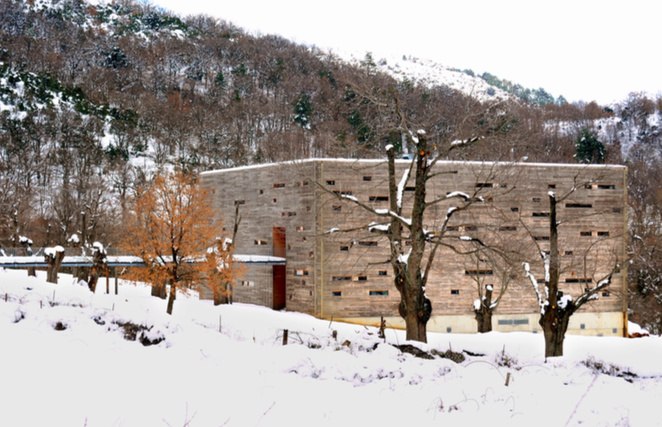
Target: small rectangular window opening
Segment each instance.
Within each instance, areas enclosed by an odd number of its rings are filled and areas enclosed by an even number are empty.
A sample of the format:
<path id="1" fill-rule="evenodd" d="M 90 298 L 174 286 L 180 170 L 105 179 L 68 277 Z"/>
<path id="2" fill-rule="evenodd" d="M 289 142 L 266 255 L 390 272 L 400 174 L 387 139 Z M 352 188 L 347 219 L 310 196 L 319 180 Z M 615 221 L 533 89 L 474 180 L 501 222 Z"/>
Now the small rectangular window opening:
<path id="1" fill-rule="evenodd" d="M 533 212 L 532 215 L 532 217 L 549 217 L 549 212 Z"/>
<path id="2" fill-rule="evenodd" d="M 340 196 L 349 196 L 353 194 L 352 191 L 344 191 L 334 190 L 333 193 Z"/>
<path id="3" fill-rule="evenodd" d="M 592 278 L 566 278 L 565 281 L 565 283 L 592 283 Z"/>
<path id="4" fill-rule="evenodd" d="M 304 269 L 296 269 L 295 271 L 295 275 L 298 276 L 307 276 L 309 275 L 308 270 Z"/>
<path id="5" fill-rule="evenodd" d="M 365 275 L 359 275 L 357 278 L 358 281 L 367 281 L 367 276 Z"/>
<path id="6" fill-rule="evenodd" d="M 510 208 L 511 212 L 519 212 L 519 208 L 517 207 L 512 207 Z"/>
<path id="7" fill-rule="evenodd" d="M 615 185 L 609 184 L 598 184 L 598 189 L 611 189 L 611 190 L 615 189 Z"/>
<path id="8" fill-rule="evenodd" d="M 536 203 L 540 203 L 541 202 L 541 198 L 532 198 L 532 202 Z"/>
<path id="9" fill-rule="evenodd" d="M 376 241 L 359 241 L 358 244 L 360 246 L 366 246 L 366 247 L 370 246 L 370 247 L 374 246 L 378 246 L 378 242 Z"/>
<path id="10" fill-rule="evenodd" d="M 548 189 L 554 189 L 556 188 L 556 184 L 554 183 L 549 183 L 548 185 Z"/>
<path id="11" fill-rule="evenodd" d="M 374 196 L 369 196 L 369 201 L 372 202 L 379 202 L 388 201 L 390 197 L 386 196 L 376 196 L 372 195 Z"/>
<path id="12" fill-rule="evenodd" d="M 235 206 L 239 205 L 243 205 L 245 204 L 245 200 L 235 200 L 235 203 L 234 201 Z"/>
<path id="13" fill-rule="evenodd" d="M 608 237 L 610 233 L 608 232 L 610 231 L 598 231 L 597 234 L 597 236 L 602 237 Z"/>
<path id="14" fill-rule="evenodd" d="M 380 270 L 378 273 L 379 276 L 387 276 L 387 271 L 385 270 Z"/>
<path id="15" fill-rule="evenodd" d="M 326 180 L 326 184 L 330 186 L 335 186 L 335 180 Z"/>
<path id="16" fill-rule="evenodd" d="M 416 188 L 415 186 L 406 186 L 404 190 L 406 192 L 414 192 Z"/>
<path id="17" fill-rule="evenodd" d="M 342 210 L 342 206 L 340 205 L 333 205 L 332 208 L 333 211 L 340 211 Z"/>
<path id="18" fill-rule="evenodd" d="M 340 246 L 340 251 L 349 251 L 349 246 L 343 245 L 344 246 Z"/>
<path id="19" fill-rule="evenodd" d="M 388 290 L 370 290 L 369 293 L 370 296 L 388 296 Z"/>
<path id="20" fill-rule="evenodd" d="M 588 237 L 592 236 L 592 232 L 590 231 L 580 231 L 580 236 L 584 237 Z"/>
<path id="21" fill-rule="evenodd" d="M 274 188 L 283 188 L 285 187 L 285 183 L 274 183 Z"/>
<path id="22" fill-rule="evenodd" d="M 550 240 L 550 236 L 534 236 L 534 240 L 539 241 L 548 241 Z"/>
<path id="23" fill-rule="evenodd" d="M 500 226 L 499 229 L 499 231 L 516 231 L 517 229 L 517 227 L 515 226 Z"/>
<path id="24" fill-rule="evenodd" d="M 592 204 L 580 203 L 566 203 L 566 208 L 592 208 Z"/>
<path id="25" fill-rule="evenodd" d="M 564 255 L 569 256 L 573 255 L 573 251 L 571 250 L 566 250 L 564 253 Z"/>
<path id="26" fill-rule="evenodd" d="M 332 276 L 332 281 L 350 281 L 352 280 L 352 276 L 348 276 L 344 275 L 342 276 Z"/>
<path id="27" fill-rule="evenodd" d="M 452 294 L 450 295 L 458 295 L 460 294 L 460 290 L 458 289 L 451 289 L 450 293 Z"/>
<path id="28" fill-rule="evenodd" d="M 465 275 L 493 275 L 493 270 L 489 269 L 469 269 L 465 270 Z"/>
<path id="29" fill-rule="evenodd" d="M 493 183 L 476 183 L 475 186 L 475 188 L 492 188 L 496 185 Z"/>
<path id="30" fill-rule="evenodd" d="M 529 324 L 529 322 L 527 318 L 522 318 L 524 319 L 499 319 L 498 322 L 499 325 L 524 325 Z"/>
<path id="31" fill-rule="evenodd" d="M 342 292 L 338 290 L 336 291 L 332 291 L 332 296 L 336 297 L 340 297 L 342 296 Z"/>
<path id="32" fill-rule="evenodd" d="M 255 245 L 267 245 L 267 240 L 261 239 L 255 239 L 254 242 Z"/>
<path id="33" fill-rule="evenodd" d="M 372 176 L 363 176 L 363 181 L 370 181 L 372 180 Z"/>

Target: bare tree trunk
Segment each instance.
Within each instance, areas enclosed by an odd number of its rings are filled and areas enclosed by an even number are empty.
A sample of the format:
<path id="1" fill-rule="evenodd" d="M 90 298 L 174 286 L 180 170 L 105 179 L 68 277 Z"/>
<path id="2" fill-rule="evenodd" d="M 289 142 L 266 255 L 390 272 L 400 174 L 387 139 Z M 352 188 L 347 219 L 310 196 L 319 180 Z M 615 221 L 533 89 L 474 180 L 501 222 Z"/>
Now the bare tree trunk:
<path id="1" fill-rule="evenodd" d="M 166 299 L 167 295 L 167 291 L 165 283 L 152 283 L 151 288 L 151 296 L 154 296 L 162 299 Z"/>
<path id="2" fill-rule="evenodd" d="M 21 242 L 25 247 L 24 251 L 27 256 L 33 256 L 33 252 L 31 247 L 32 243 L 32 241 L 28 239 L 22 242 Z M 36 272 L 35 267 L 28 267 L 28 276 L 36 277 Z"/>
<path id="3" fill-rule="evenodd" d="M 426 326 L 431 314 L 431 302 L 423 295 L 411 295 L 405 298 L 405 303 L 408 307 L 403 311 L 403 301 L 400 305 L 400 315 L 404 318 L 406 326 L 406 339 L 421 342 L 427 342 Z"/>
<path id="4" fill-rule="evenodd" d="M 563 356 L 563 348 L 565 333 L 566 333 L 571 315 L 571 311 L 557 308 L 555 309 L 548 309 L 539 321 L 544 333 L 545 343 L 545 357 L 552 357 Z"/>
<path id="5" fill-rule="evenodd" d="M 90 273 L 88 280 L 88 286 L 91 292 L 95 292 L 96 287 L 98 280 L 98 278 L 102 271 L 105 266 L 104 259 L 105 261 L 106 256 L 104 252 L 97 249 L 94 253 L 93 262 L 93 266 Z"/>
<path id="6" fill-rule="evenodd" d="M 48 264 L 47 271 L 47 282 L 57 284 L 57 278 L 58 274 L 62 261 L 64 257 L 64 251 L 59 251 L 55 250 L 53 253 L 45 256 L 45 260 Z"/>
<path id="7" fill-rule="evenodd" d="M 172 314 L 174 303 L 176 296 L 176 291 L 177 285 L 173 282 L 171 282 L 169 296 L 167 306 L 167 314 Z"/>
<path id="8" fill-rule="evenodd" d="M 407 340 L 411 340 L 423 342 L 427 342 L 426 327 L 427 323 L 431 316 L 432 308 L 430 300 L 426 297 L 420 284 L 408 285 L 409 279 L 407 275 L 407 271 L 401 268 L 398 271 L 395 279 L 397 288 L 401 294 L 401 301 L 399 307 L 399 314 L 405 320 Z"/>
<path id="9" fill-rule="evenodd" d="M 217 289 L 215 286 L 214 291 L 214 293 L 213 297 L 214 305 L 229 304 L 230 300 L 228 292 L 224 289 Z"/>
<path id="10" fill-rule="evenodd" d="M 555 195 L 550 195 L 550 249 L 548 271 L 545 284 L 548 290 L 548 304 L 541 315 L 539 323 L 543 330 L 545 338 L 545 356 L 550 357 L 563 356 L 563 344 L 570 317 L 575 310 L 574 305 L 571 301 L 567 306 L 559 307 L 559 299 L 562 295 L 559 291 L 559 280 L 560 276 L 558 248 L 558 231 L 557 212 L 556 208 L 557 202 Z"/>
<path id="11" fill-rule="evenodd" d="M 477 322 L 477 333 L 486 333 L 492 331 L 492 318 L 493 310 L 491 306 L 492 304 L 492 295 L 493 289 L 488 285 L 485 292 L 484 299 L 480 303 L 479 309 L 475 310 L 475 315 Z"/>

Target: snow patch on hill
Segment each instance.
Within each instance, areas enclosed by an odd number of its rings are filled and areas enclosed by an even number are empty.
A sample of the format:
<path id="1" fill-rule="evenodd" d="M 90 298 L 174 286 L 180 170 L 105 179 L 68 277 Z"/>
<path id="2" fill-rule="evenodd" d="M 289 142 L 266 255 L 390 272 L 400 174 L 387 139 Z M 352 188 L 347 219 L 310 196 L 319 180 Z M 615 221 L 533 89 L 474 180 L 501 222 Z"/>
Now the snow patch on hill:
<path id="1" fill-rule="evenodd" d="M 413 82 L 427 86 L 447 86 L 482 101 L 494 101 L 511 98 L 510 94 L 500 89 L 490 85 L 482 79 L 450 67 L 439 64 L 431 60 L 417 58 L 409 56 L 404 56 L 399 59 L 394 57 L 389 59 L 382 59 L 376 62 L 378 69 L 389 74 L 400 81 L 407 79 Z"/>

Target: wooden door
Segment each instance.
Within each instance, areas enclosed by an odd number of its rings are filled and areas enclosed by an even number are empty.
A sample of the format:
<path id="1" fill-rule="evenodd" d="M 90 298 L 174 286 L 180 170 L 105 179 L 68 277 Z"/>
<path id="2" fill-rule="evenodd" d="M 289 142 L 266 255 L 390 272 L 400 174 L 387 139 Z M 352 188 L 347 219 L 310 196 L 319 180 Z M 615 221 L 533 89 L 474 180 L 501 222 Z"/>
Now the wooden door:
<path id="1" fill-rule="evenodd" d="M 281 310 L 286 308 L 286 266 L 273 266 L 273 310 Z M 286 257 L 286 232 L 284 227 L 273 227 L 273 256 L 282 257 Z"/>

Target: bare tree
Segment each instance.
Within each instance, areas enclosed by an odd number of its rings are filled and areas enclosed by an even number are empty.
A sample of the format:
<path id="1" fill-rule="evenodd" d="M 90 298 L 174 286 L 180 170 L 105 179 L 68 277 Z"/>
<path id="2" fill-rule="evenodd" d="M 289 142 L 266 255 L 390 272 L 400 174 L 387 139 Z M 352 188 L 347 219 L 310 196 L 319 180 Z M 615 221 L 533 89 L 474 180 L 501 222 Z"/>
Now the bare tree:
<path id="1" fill-rule="evenodd" d="M 539 323 L 543 330 L 545 341 L 545 357 L 562 356 L 564 339 L 571 316 L 586 303 L 599 298 L 599 293 L 609 287 L 615 272 L 619 271 L 619 264 L 617 259 L 613 260 L 607 273 L 597 279 L 594 286 L 586 286 L 579 296 L 574 298 L 570 295 L 564 295 L 559 286 L 561 272 L 562 270 L 559 253 L 559 225 L 563 224 L 557 217 L 557 206 L 577 191 L 578 186 L 574 185 L 567 193 L 559 197 L 552 191 L 548 192 L 549 204 L 549 251 L 544 251 L 534 239 L 544 270 L 543 290 L 539 285 L 538 280 L 531 271 L 530 264 L 526 262 L 523 263 L 524 270 L 535 291 L 540 310 L 540 318 Z M 590 252 L 597 249 L 596 245 L 589 245 L 583 257 L 585 265 Z M 529 229 L 529 235 L 534 236 Z"/>
<path id="2" fill-rule="evenodd" d="M 47 269 L 47 282 L 57 284 L 57 276 L 61 265 L 64 258 L 65 252 L 63 247 L 58 245 L 52 248 L 47 248 L 44 252 L 45 260 L 48 266 Z"/>
<path id="3" fill-rule="evenodd" d="M 386 146 L 388 174 L 389 209 L 377 209 L 360 201 L 353 196 L 333 193 L 337 198 L 356 205 L 376 216 L 382 222 L 373 222 L 364 228 L 387 237 L 390 250 L 389 261 L 394 274 L 394 284 L 400 295 L 399 314 L 405 321 L 408 340 L 426 342 L 426 326 L 432 312 L 432 304 L 425 294 L 425 288 L 435 260 L 440 254 L 440 248 L 448 248 L 459 253 L 470 254 L 483 244 L 479 239 L 464 235 L 448 234 L 448 223 L 453 216 L 474 204 L 484 202 L 477 188 L 473 194 L 452 190 L 445 195 L 431 199 L 427 193 L 427 183 L 440 174 L 435 167 L 440 160 L 446 158 L 456 150 L 468 147 L 482 140 L 502 132 L 509 120 L 505 114 L 499 119 L 484 128 L 476 126 L 462 126 L 467 122 L 476 119 L 477 115 L 467 114 L 456 128 L 473 135 L 469 137 L 447 141 L 448 135 L 436 132 L 434 142 L 430 142 L 424 130 L 412 131 L 412 127 L 400 105 L 397 95 L 393 94 L 392 109 L 399 121 L 398 128 L 415 154 L 401 177 L 396 177 L 396 153 L 393 145 Z M 459 205 L 449 208 L 443 220 L 431 227 L 426 215 L 427 209 L 452 199 Z M 413 199 L 410 205 L 403 205 L 404 190 L 413 180 Z M 478 114 L 484 117 L 485 111 Z"/>
<path id="4" fill-rule="evenodd" d="M 515 262 L 516 256 L 512 253 L 508 253 L 496 247 L 487 247 L 475 252 L 470 255 L 474 265 L 473 270 L 477 273 L 470 276 L 476 284 L 477 298 L 474 302 L 474 310 L 477 323 L 477 332 L 484 333 L 492 331 L 492 317 L 507 290 L 509 285 L 514 280 L 516 266 Z M 484 266 L 488 266 L 490 270 L 484 270 Z M 484 271 L 486 271 L 490 274 L 479 274 Z"/>

